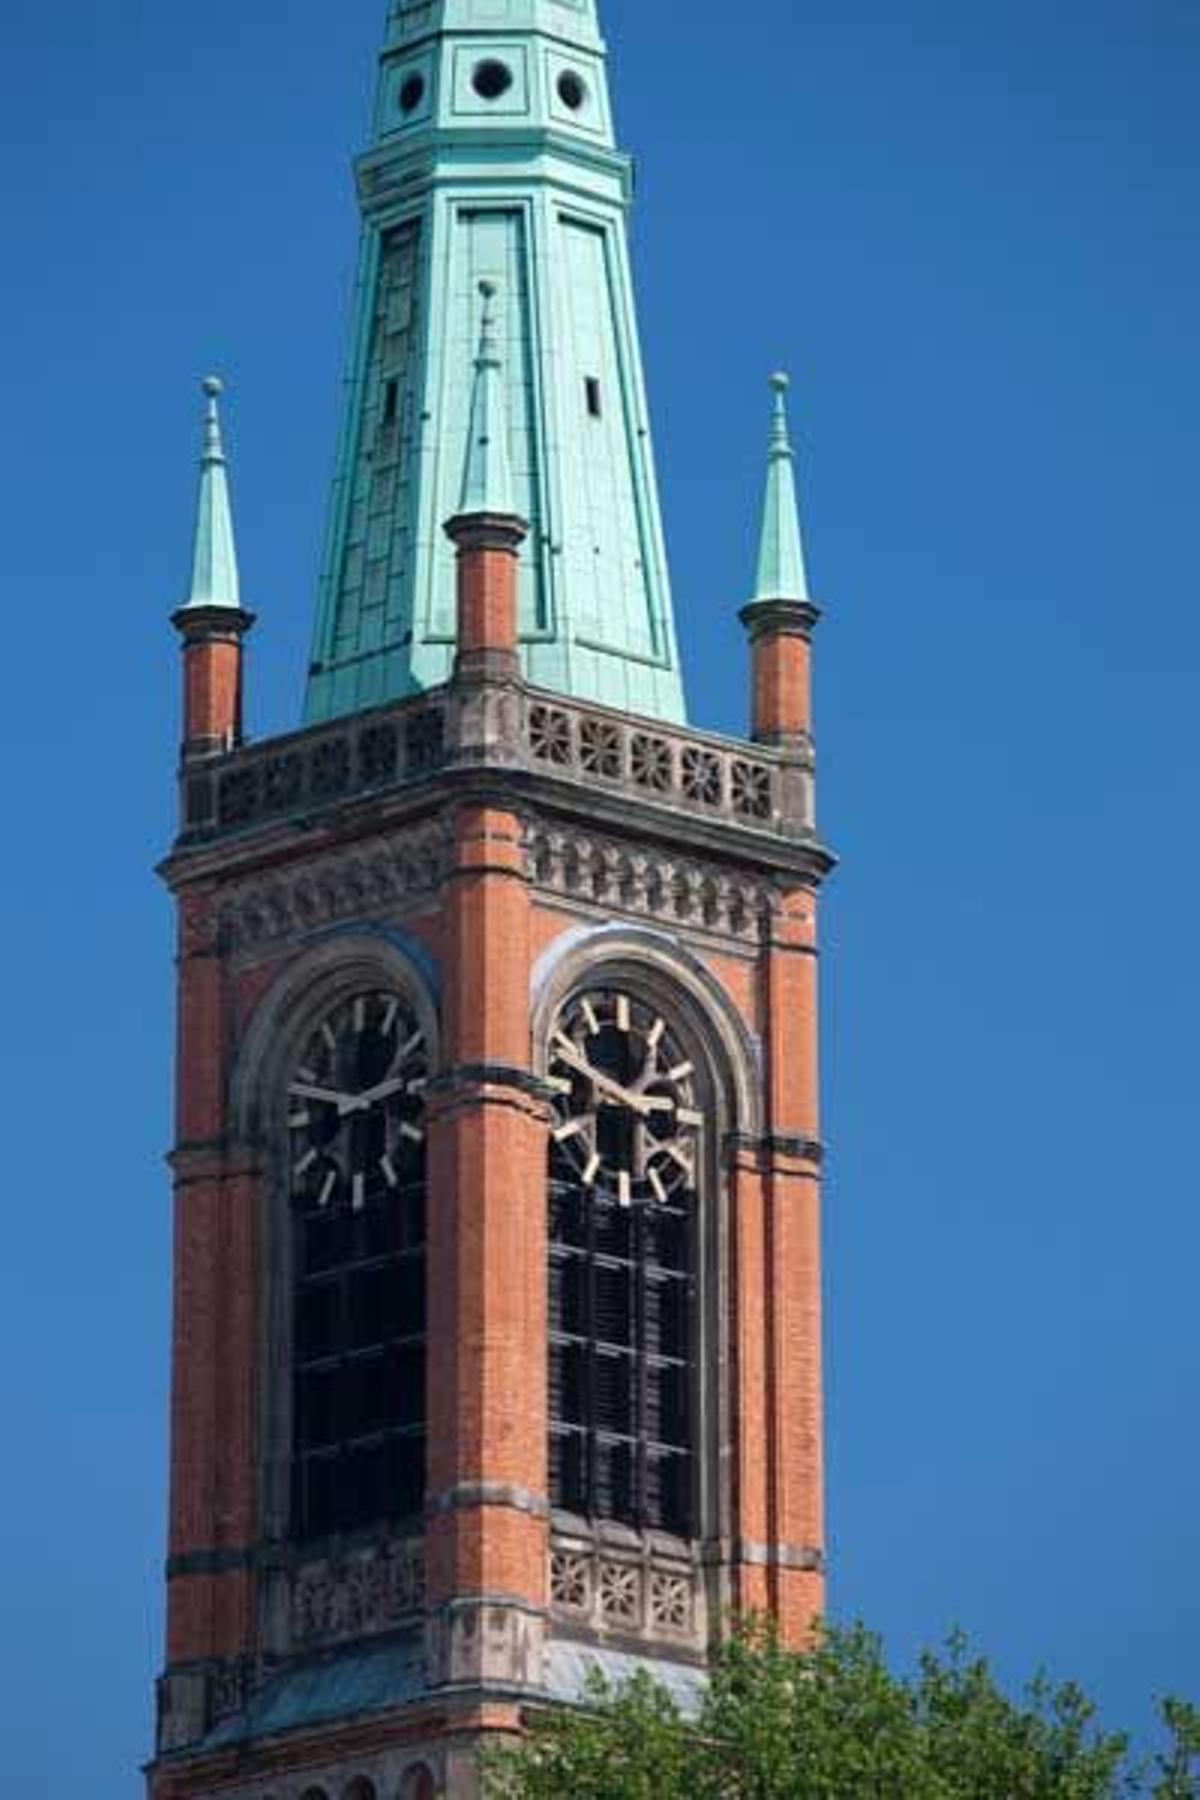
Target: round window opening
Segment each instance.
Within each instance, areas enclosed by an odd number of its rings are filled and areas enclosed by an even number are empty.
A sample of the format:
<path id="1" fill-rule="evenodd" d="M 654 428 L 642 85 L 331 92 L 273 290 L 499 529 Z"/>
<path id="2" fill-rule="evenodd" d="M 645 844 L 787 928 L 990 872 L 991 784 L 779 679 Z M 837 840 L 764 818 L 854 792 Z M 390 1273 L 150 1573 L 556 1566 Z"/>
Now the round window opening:
<path id="1" fill-rule="evenodd" d="M 569 110 L 578 111 L 585 105 L 588 95 L 586 85 L 580 76 L 572 71 L 566 71 L 559 77 L 557 88 L 560 100 Z"/>
<path id="2" fill-rule="evenodd" d="M 478 64 L 473 73 L 472 84 L 476 93 L 485 100 L 493 101 L 499 98 L 509 90 L 514 82 L 511 69 L 504 63 L 494 59 L 488 59 Z"/>
<path id="3" fill-rule="evenodd" d="M 426 86 L 424 77 L 419 73 L 412 73 L 406 77 L 399 89 L 399 106 L 402 113 L 408 115 L 414 112 L 420 105 L 425 96 Z"/>

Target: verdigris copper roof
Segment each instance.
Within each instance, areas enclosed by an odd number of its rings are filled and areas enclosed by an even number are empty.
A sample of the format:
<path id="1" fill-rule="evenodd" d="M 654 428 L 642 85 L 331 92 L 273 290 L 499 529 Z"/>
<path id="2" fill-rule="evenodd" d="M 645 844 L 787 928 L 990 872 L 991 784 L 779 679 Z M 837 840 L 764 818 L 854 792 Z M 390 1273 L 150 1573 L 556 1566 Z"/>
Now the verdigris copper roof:
<path id="1" fill-rule="evenodd" d="M 191 586 L 185 608 L 217 607 L 240 608 L 240 585 L 226 463 L 219 411 L 219 398 L 224 386 L 216 376 L 209 376 L 203 384 L 206 401 L 203 443 Z"/>
<path id="2" fill-rule="evenodd" d="M 794 457 L 788 425 L 786 399 L 790 378 L 779 372 L 770 379 L 774 401 L 768 460 L 768 474 L 754 598 L 756 602 L 783 599 L 808 602 L 809 597 L 794 474 Z"/>
<path id="3" fill-rule="evenodd" d="M 244 1709 L 218 1724 L 205 1739 L 204 1749 L 216 1749 L 335 1719 L 340 1721 L 390 1708 L 419 1697 L 424 1688 L 424 1651 L 420 1632 L 401 1640 L 392 1640 L 375 1648 L 349 1653 L 340 1652 L 285 1670 L 253 1695 Z"/>
<path id="4" fill-rule="evenodd" d="M 590 0 L 438 0 L 438 4 L 393 5 L 383 54 L 372 143 L 357 165 L 363 232 L 353 342 L 323 561 L 305 708 L 306 723 L 318 724 L 437 688 L 448 679 L 456 652 L 455 551 L 443 528 L 458 513 L 480 371 L 475 366 L 480 282 L 493 285 L 488 359 L 502 364 L 502 381 L 487 379 L 488 455 L 470 464 L 469 475 L 499 482 L 507 459 L 512 513 L 529 524 L 518 561 L 518 622 L 523 672 L 530 683 L 570 697 L 666 721 L 683 721 L 684 699 L 629 265 L 626 221 L 632 193 L 631 164 L 616 146 L 604 52 Z"/>

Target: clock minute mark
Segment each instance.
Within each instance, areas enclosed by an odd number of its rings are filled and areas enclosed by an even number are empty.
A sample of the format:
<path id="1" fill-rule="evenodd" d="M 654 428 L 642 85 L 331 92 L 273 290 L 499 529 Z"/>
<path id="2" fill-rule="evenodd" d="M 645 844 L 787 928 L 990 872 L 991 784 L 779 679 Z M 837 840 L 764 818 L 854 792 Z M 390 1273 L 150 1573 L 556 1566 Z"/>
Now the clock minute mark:
<path id="1" fill-rule="evenodd" d="M 363 1210 L 365 1205 L 365 1177 L 361 1171 L 354 1174 L 352 1185 L 352 1209 L 357 1212 Z"/>
<path id="2" fill-rule="evenodd" d="M 666 1031 L 666 1024 L 662 1016 L 657 1016 L 647 1035 L 647 1044 L 650 1049 L 656 1050 Z"/>
<path id="3" fill-rule="evenodd" d="M 289 1129 L 300 1129 L 310 1124 L 312 1115 L 306 1110 L 292 1115 L 288 1118 Z"/>
<path id="4" fill-rule="evenodd" d="M 425 1140 L 425 1133 L 421 1130 L 406 1120 L 401 1122 L 399 1129 L 402 1137 L 416 1144 L 422 1144 Z"/>
<path id="5" fill-rule="evenodd" d="M 561 1143 L 585 1131 L 587 1127 L 587 1121 L 583 1118 L 575 1118 L 564 1123 L 553 1132 L 553 1136 L 556 1143 Z"/>
<path id="6" fill-rule="evenodd" d="M 419 1027 L 397 1053 L 397 1061 L 403 1062 L 419 1048 L 424 1044 L 423 1033 Z"/>
<path id="7" fill-rule="evenodd" d="M 302 1178 L 317 1160 L 318 1152 L 314 1149 L 310 1148 L 294 1167 L 294 1173 L 297 1178 Z"/>
<path id="8" fill-rule="evenodd" d="M 380 1158 L 380 1167 L 390 1189 L 394 1189 L 400 1184 L 397 1172 L 390 1156 L 386 1154 Z"/>
<path id="9" fill-rule="evenodd" d="M 629 1208 L 632 1204 L 632 1185 L 629 1170 L 619 1170 L 618 1175 L 618 1197 L 619 1205 L 623 1208 Z"/>
<path id="10" fill-rule="evenodd" d="M 366 1024 L 366 1000 L 364 996 L 359 996 L 354 1003 L 354 1030 L 361 1035 L 364 1031 Z"/>
<path id="11" fill-rule="evenodd" d="M 667 1079 L 674 1081 L 681 1081 L 694 1074 L 694 1063 L 690 1061 L 684 1061 L 668 1071 Z"/>
<path id="12" fill-rule="evenodd" d="M 594 1186 L 601 1167 L 601 1156 L 594 1151 L 583 1172 L 582 1179 L 585 1185 L 589 1187 Z"/>
<path id="13" fill-rule="evenodd" d="M 668 1204 L 668 1193 L 661 1176 L 655 1166 L 651 1165 L 648 1171 L 648 1178 L 656 1198 L 660 1204 Z"/>
<path id="14" fill-rule="evenodd" d="M 319 1080 L 318 1072 L 314 1069 L 308 1066 L 302 1066 L 297 1071 L 298 1078 L 302 1081 L 311 1084 L 315 1083 Z"/>
<path id="15" fill-rule="evenodd" d="M 336 1171 L 330 1171 L 327 1176 L 319 1195 L 318 1204 L 322 1209 L 327 1208 L 336 1188 L 338 1177 Z"/>
<path id="16" fill-rule="evenodd" d="M 678 1108 L 675 1115 L 677 1122 L 681 1125 L 693 1128 L 701 1128 L 704 1123 L 704 1115 L 692 1109 L 684 1108 Z"/>
<path id="17" fill-rule="evenodd" d="M 330 1024 L 327 1020 L 321 1027 L 321 1035 L 332 1055 L 336 1054 L 337 1046 L 336 1037 Z"/>
<path id="18" fill-rule="evenodd" d="M 390 1035 L 396 1020 L 399 1010 L 399 1001 L 393 997 L 388 1002 L 381 1028 L 383 1035 Z"/>
<path id="19" fill-rule="evenodd" d="M 588 1028 L 589 1034 L 594 1036 L 599 1034 L 601 1027 L 600 1021 L 593 1005 L 589 999 L 585 998 L 581 1003 L 581 1009 Z"/>
<path id="20" fill-rule="evenodd" d="M 629 997 L 621 993 L 616 999 L 616 1021 L 617 1029 L 624 1034 L 628 1034 L 631 1028 L 631 1009 Z"/>

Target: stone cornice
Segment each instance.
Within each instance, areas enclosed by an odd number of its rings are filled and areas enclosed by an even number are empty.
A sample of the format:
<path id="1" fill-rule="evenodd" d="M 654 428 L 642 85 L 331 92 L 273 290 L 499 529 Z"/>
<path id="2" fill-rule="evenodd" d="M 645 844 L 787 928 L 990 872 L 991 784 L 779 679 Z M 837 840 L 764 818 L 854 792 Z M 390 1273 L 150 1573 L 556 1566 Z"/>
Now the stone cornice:
<path id="1" fill-rule="evenodd" d="M 821 615 L 820 609 L 813 601 L 779 598 L 753 601 L 741 610 L 739 616 L 752 644 L 765 635 L 800 637 L 809 641 Z"/>
<path id="2" fill-rule="evenodd" d="M 184 833 L 160 872 L 175 889 L 312 856 L 314 849 L 401 830 L 454 802 L 496 804 L 513 810 L 550 813 L 662 849 L 684 850 L 797 886 L 817 887 L 835 863 L 812 829 L 813 762 L 808 743 L 787 751 L 728 740 L 561 699 L 509 681 L 443 689 L 417 700 L 250 747 L 184 771 Z"/>

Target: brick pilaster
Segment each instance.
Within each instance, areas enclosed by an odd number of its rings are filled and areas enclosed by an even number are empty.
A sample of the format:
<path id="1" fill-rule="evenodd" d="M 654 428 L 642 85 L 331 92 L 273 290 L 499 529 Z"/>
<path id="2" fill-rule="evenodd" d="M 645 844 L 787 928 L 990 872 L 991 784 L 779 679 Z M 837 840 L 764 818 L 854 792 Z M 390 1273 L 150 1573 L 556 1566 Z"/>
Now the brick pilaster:
<path id="1" fill-rule="evenodd" d="M 171 1665 L 239 1653 L 250 1647 L 252 1624 L 248 1554 L 256 1533 L 254 1377 L 257 1356 L 255 1293 L 260 1174 L 256 1166 L 231 1157 L 225 1133 L 227 1068 L 224 970 L 217 943 L 211 894 L 196 891 L 181 898 L 174 1222 L 174 1276 L 167 1660 Z"/>
<path id="2" fill-rule="evenodd" d="M 787 898 L 767 952 L 767 1134 L 762 1148 L 764 1224 L 767 1414 L 768 1541 L 765 1547 L 770 1605 L 786 1641 L 803 1642 L 824 1602 L 824 1507 L 820 1245 L 820 1167 L 817 1027 L 816 895 L 803 889 Z"/>
<path id="3" fill-rule="evenodd" d="M 548 1113 L 529 1068 L 530 905 L 517 817 L 506 811 L 471 805 L 457 814 L 455 867 L 445 892 L 445 1072 L 430 1094 L 431 1205 L 429 1230 L 430 1356 L 429 1558 L 435 1656 L 442 1680 L 537 1681 L 547 1564 L 546 1239 L 545 1171 Z"/>

